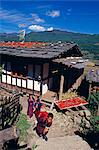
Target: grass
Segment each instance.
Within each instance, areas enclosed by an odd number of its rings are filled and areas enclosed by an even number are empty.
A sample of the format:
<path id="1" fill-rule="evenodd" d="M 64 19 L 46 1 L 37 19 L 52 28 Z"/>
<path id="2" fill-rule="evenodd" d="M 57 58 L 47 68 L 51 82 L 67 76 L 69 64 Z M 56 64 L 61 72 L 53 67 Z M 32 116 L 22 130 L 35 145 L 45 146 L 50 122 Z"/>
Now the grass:
<path id="1" fill-rule="evenodd" d="M 39 146 L 37 145 L 33 145 L 32 148 L 32 150 L 34 150 Z"/>
<path id="2" fill-rule="evenodd" d="M 27 120 L 27 116 L 24 114 L 20 114 L 19 119 L 16 125 L 19 129 L 20 131 L 20 135 L 19 140 L 22 141 L 26 141 L 28 133 L 27 130 L 29 129 L 31 125 Z"/>

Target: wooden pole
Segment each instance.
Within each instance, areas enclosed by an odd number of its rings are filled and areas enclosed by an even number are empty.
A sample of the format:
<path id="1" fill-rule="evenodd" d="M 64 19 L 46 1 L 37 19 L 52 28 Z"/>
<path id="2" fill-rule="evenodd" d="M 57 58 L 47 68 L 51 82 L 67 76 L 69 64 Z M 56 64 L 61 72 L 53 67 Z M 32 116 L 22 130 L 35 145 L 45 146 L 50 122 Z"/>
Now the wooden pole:
<path id="1" fill-rule="evenodd" d="M 98 105 L 97 116 L 99 116 L 99 102 Z"/>
<path id="2" fill-rule="evenodd" d="M 90 82 L 89 85 L 89 96 L 91 94 L 92 86 Z"/>
<path id="3" fill-rule="evenodd" d="M 62 98 L 63 89 L 64 83 L 64 75 L 62 73 L 60 83 L 60 89 L 59 96 L 59 100 L 63 99 Z"/>

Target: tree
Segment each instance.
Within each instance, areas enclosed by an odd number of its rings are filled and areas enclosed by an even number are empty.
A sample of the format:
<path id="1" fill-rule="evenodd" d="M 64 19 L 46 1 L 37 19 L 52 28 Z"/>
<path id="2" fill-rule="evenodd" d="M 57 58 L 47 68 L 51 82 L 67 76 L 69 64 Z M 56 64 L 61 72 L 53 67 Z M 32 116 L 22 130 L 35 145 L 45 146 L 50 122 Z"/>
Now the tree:
<path id="1" fill-rule="evenodd" d="M 99 111 L 99 92 L 94 92 L 90 94 L 88 98 L 89 103 L 88 108 L 91 112 L 91 119 L 89 120 L 90 124 L 90 128 L 86 128 L 83 122 L 83 124 L 81 124 L 83 129 L 84 130 L 80 132 L 81 136 L 89 143 L 92 148 L 97 149 L 99 148 L 99 113 L 98 115 Z"/>
<path id="2" fill-rule="evenodd" d="M 94 92 L 90 94 L 88 98 L 89 104 L 89 108 L 93 115 L 96 113 L 97 116 L 99 116 L 99 92 Z"/>

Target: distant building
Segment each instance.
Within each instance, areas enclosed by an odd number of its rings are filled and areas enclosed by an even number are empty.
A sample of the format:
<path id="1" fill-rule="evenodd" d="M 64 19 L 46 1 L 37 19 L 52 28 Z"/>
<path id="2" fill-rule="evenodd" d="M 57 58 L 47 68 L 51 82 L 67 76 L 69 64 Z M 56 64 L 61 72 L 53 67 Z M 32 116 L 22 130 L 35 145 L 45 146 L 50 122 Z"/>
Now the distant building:
<path id="1" fill-rule="evenodd" d="M 87 74 L 86 77 L 87 82 L 88 81 L 90 85 L 89 89 L 90 91 L 89 92 L 95 91 L 93 92 L 95 92 L 99 91 L 99 69 L 93 70 L 95 69 L 90 69 Z"/>

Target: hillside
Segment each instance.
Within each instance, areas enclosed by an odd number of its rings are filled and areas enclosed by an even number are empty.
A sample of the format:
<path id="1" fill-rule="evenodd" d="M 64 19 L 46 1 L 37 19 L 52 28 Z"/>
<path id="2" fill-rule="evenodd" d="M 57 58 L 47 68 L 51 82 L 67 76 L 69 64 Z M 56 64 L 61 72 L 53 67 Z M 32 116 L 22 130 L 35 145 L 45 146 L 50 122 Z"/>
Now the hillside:
<path id="1" fill-rule="evenodd" d="M 31 32 L 27 34 L 26 33 L 25 41 L 38 41 L 51 42 L 55 42 L 60 40 L 64 42 L 65 41 L 72 41 L 77 43 L 81 48 L 81 49 L 85 51 L 84 54 L 87 56 L 85 57 L 90 57 L 92 59 L 99 59 L 99 44 L 96 43 L 99 43 L 99 34 L 92 34 L 94 35 L 86 34 L 76 33 L 64 31 L 56 30 L 52 30 L 54 31 L 37 32 Z M 0 41 L 18 41 L 18 38 L 17 33 L 8 34 L 4 33 L 2 34 L 0 34 Z"/>

